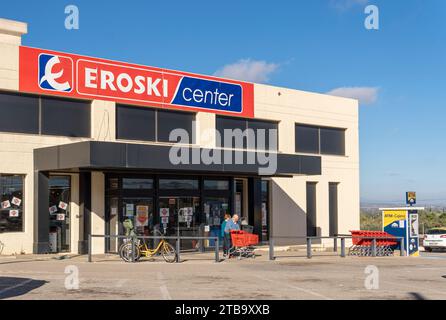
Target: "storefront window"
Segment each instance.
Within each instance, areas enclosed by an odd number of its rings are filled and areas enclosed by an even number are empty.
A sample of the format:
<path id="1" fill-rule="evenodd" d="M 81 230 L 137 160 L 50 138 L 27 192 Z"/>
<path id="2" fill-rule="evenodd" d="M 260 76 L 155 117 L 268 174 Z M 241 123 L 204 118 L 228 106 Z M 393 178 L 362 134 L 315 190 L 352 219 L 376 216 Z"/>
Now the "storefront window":
<path id="1" fill-rule="evenodd" d="M 131 178 L 123 178 L 122 181 L 123 185 L 123 189 L 152 189 L 153 187 L 153 179 L 149 179 Z"/>
<path id="2" fill-rule="evenodd" d="M 227 180 L 204 180 L 204 189 L 207 190 L 228 190 L 229 188 L 229 181 Z"/>
<path id="3" fill-rule="evenodd" d="M 23 192 L 24 176 L 18 175 L 5 175 L 1 174 L 0 179 L 1 207 L 0 214 L 0 232 L 23 232 L 23 207 L 24 209 Z"/>
<path id="4" fill-rule="evenodd" d="M 135 229 L 137 234 L 146 236 L 150 235 L 154 225 L 153 212 L 153 198 L 123 198 L 122 211 L 123 220 L 128 218 L 132 220 Z"/>
<path id="5" fill-rule="evenodd" d="M 70 178 L 69 176 L 51 176 L 49 182 L 49 209 L 50 233 L 49 237 L 50 249 L 51 252 L 65 252 L 70 251 L 70 199 L 71 195 Z"/>
<path id="6" fill-rule="evenodd" d="M 229 197 L 206 197 L 204 200 L 204 210 L 205 226 L 208 226 L 208 232 L 207 236 L 212 237 L 220 237 L 222 241 L 221 232 L 221 224 L 224 219 L 224 215 L 229 212 Z M 211 241 L 210 246 L 214 246 L 213 241 Z"/>
<path id="7" fill-rule="evenodd" d="M 195 190 L 199 188 L 199 182 L 198 180 L 188 179 L 160 179 L 159 182 L 159 188 L 161 189 L 176 190 Z"/>

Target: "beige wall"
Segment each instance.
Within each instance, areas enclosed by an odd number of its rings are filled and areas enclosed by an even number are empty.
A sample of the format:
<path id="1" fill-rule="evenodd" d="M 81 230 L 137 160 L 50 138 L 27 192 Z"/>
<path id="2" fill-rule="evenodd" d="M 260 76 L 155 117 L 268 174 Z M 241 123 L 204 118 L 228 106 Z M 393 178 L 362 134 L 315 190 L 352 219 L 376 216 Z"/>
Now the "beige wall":
<path id="1" fill-rule="evenodd" d="M 255 117 L 279 121 L 279 152 L 294 153 L 295 144 L 294 137 L 294 128 L 296 123 L 335 127 L 346 129 L 346 156 L 322 156 L 322 174 L 318 176 L 297 176 L 293 178 L 273 178 L 273 191 L 272 209 L 274 217 L 273 230 L 273 235 L 288 237 L 298 234 L 302 236 L 306 235 L 306 181 L 317 182 L 317 226 L 321 228 L 321 236 L 328 236 L 329 231 L 328 208 L 328 182 L 338 182 L 338 223 L 339 233 L 346 233 L 350 230 L 359 229 L 359 198 L 359 149 L 358 126 L 358 102 L 354 100 L 325 95 L 255 84 Z"/>
<path id="2" fill-rule="evenodd" d="M 260 119 L 275 120 L 279 121 L 279 152 L 294 153 L 294 124 L 299 123 L 346 128 L 346 156 L 322 156 L 322 175 L 316 176 L 272 179 L 272 207 L 274 236 L 305 236 L 306 230 L 305 210 L 306 206 L 306 181 L 317 181 L 317 223 L 323 235 L 328 235 L 328 182 L 339 182 L 339 233 L 346 233 L 350 230 L 359 228 L 359 174 L 358 103 L 354 100 L 288 89 L 255 84 L 255 117 Z M 4 254 L 25 252 L 31 254 L 33 242 L 33 185 L 33 149 L 38 148 L 75 142 L 89 139 L 4 133 L 0 133 L 0 173 L 25 174 L 24 232 L 0 234 L 0 239 L 5 245 Z M 21 42 L 21 35 L 27 33 L 26 25 L 0 19 L 0 89 L 18 91 L 18 47 Z M 92 103 L 91 126 L 92 140 L 115 141 L 115 103 L 96 100 Z M 92 178 L 92 233 L 104 234 L 104 175 L 97 171 Z M 215 128 L 215 114 L 200 112 L 196 116 L 197 143 L 207 147 L 215 147 L 215 138 L 210 130 Z M 71 231 L 71 244 L 72 252 L 77 252 L 81 216 L 79 210 L 78 175 L 72 174 Z M 94 252 L 103 252 L 104 240 L 96 239 L 93 246 Z"/>

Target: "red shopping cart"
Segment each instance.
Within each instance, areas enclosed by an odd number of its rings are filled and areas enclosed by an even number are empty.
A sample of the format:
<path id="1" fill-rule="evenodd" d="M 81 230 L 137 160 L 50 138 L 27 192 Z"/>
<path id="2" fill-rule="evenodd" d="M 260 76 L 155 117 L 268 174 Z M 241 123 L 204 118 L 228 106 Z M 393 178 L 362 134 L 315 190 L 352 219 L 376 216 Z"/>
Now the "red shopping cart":
<path id="1" fill-rule="evenodd" d="M 259 243 L 259 239 L 258 235 L 249 233 L 245 231 L 240 231 L 232 230 L 231 235 L 232 246 L 229 250 L 229 257 L 237 256 L 239 260 L 243 257 L 250 257 L 255 258 L 254 250 L 254 246 Z"/>
<path id="2" fill-rule="evenodd" d="M 350 231 L 352 235 L 352 245 L 349 250 L 349 255 L 356 256 L 373 256 L 372 245 L 373 239 L 377 240 L 376 241 L 376 245 L 375 252 L 376 256 L 393 256 L 398 243 L 396 237 L 383 231 L 356 230 Z"/>

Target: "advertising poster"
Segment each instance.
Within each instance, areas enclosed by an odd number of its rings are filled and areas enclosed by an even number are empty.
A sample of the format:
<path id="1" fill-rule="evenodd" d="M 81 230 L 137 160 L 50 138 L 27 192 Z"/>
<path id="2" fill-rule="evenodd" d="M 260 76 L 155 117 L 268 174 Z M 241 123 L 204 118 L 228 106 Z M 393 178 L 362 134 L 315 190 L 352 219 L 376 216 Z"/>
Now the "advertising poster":
<path id="1" fill-rule="evenodd" d="M 13 197 L 11 201 L 11 203 L 15 205 L 16 206 L 20 206 L 22 201 L 20 198 L 14 197 Z"/>
<path id="2" fill-rule="evenodd" d="M 169 208 L 160 208 L 160 217 L 169 217 Z"/>
<path id="3" fill-rule="evenodd" d="M 136 206 L 136 225 L 137 227 L 141 227 L 148 226 L 149 214 L 149 210 L 148 206 Z"/>
<path id="4" fill-rule="evenodd" d="M 409 211 L 409 220 L 408 218 L 409 226 L 409 238 L 408 236 L 409 241 L 408 248 L 410 257 L 411 256 L 419 256 L 419 216 L 417 212 L 418 211 Z"/>
<path id="5" fill-rule="evenodd" d="M 407 239 L 407 211 L 403 210 L 389 210 L 387 211 L 383 211 L 383 231 L 384 231 L 396 237 L 403 237 Z M 398 244 L 397 248 L 400 249 L 400 245 Z M 407 247 L 407 240 L 405 242 Z"/>
<path id="6" fill-rule="evenodd" d="M 19 210 L 18 210 L 12 209 L 14 210 L 9 210 L 9 217 L 19 217 Z"/>
<path id="7" fill-rule="evenodd" d="M 9 208 L 11 205 L 9 200 L 4 200 L 6 201 L 1 202 L 1 208 L 4 209 Z"/>
<path id="8" fill-rule="evenodd" d="M 49 213 L 52 215 L 56 214 L 58 210 L 57 206 L 55 204 L 53 207 L 52 205 L 49 209 Z"/>
<path id="9" fill-rule="evenodd" d="M 125 209 L 125 216 L 129 217 L 133 217 L 134 215 L 134 204 L 126 204 Z"/>

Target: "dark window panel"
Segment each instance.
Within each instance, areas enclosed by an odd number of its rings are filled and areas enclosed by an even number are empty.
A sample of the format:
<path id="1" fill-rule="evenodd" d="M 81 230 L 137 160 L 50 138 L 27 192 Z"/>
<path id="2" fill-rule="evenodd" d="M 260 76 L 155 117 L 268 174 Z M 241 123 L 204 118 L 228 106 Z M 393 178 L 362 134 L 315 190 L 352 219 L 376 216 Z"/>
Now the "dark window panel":
<path id="1" fill-rule="evenodd" d="M 320 128 L 321 152 L 322 154 L 335 155 L 345 155 L 345 130 L 336 128 Z"/>
<path id="2" fill-rule="evenodd" d="M 24 201 L 24 192 L 23 188 L 24 176 L 20 175 L 0 175 L 0 233 L 7 232 L 23 232 Z"/>
<path id="3" fill-rule="evenodd" d="M 248 123 L 248 128 L 254 130 L 256 143 L 255 149 L 260 150 L 270 150 L 270 145 L 272 150 L 276 151 L 278 146 L 278 123 L 276 122 L 267 121 L 249 120 Z M 259 139 L 266 139 L 262 146 L 260 148 Z M 272 143 L 271 139 L 275 139 L 275 144 L 274 149 Z M 260 133 L 260 129 L 264 129 L 264 133 Z M 272 131 L 269 130 L 275 130 L 275 133 Z"/>
<path id="4" fill-rule="evenodd" d="M 207 190 L 229 190 L 229 181 L 227 180 L 204 180 L 204 189 Z"/>
<path id="5" fill-rule="evenodd" d="M 316 218 L 317 214 L 316 208 L 316 188 L 317 184 L 314 182 L 307 182 L 306 187 L 306 203 L 307 201 L 306 208 L 307 236 L 317 236 L 317 222 Z"/>
<path id="6" fill-rule="evenodd" d="M 91 103 L 89 102 L 64 99 L 41 97 L 41 113 L 42 121 L 41 134 L 76 137 L 90 137 L 90 121 Z"/>
<path id="7" fill-rule="evenodd" d="M 199 189 L 199 182 L 198 180 L 188 179 L 160 179 L 159 182 L 159 188 L 161 189 L 176 190 L 194 190 Z"/>
<path id="8" fill-rule="evenodd" d="M 312 153 L 319 153 L 319 129 L 318 127 L 303 125 L 295 125 L 295 152 Z"/>
<path id="9" fill-rule="evenodd" d="M 184 129 L 188 133 L 189 137 L 189 143 L 195 143 L 192 141 L 193 135 L 193 122 L 195 119 L 195 113 L 171 111 L 158 110 L 158 121 L 157 125 L 158 131 L 158 141 L 165 142 L 173 142 L 169 140 L 169 136 L 172 130 L 179 129 Z"/>
<path id="10" fill-rule="evenodd" d="M 153 179 L 137 178 L 123 178 L 122 181 L 122 188 L 125 189 L 152 189 L 153 187 Z"/>
<path id="11" fill-rule="evenodd" d="M 329 236 L 336 236 L 338 233 L 338 183 L 334 183 L 330 182 L 329 185 Z"/>
<path id="12" fill-rule="evenodd" d="M 116 110 L 116 120 L 117 126 L 116 131 L 117 139 L 135 140 L 156 141 L 155 128 L 155 114 L 156 110 L 148 108 L 123 105 L 117 105 Z"/>
<path id="13" fill-rule="evenodd" d="M 236 140 L 233 136 L 229 145 L 225 145 L 224 138 L 224 134 L 225 134 L 224 130 L 231 130 L 240 129 L 243 133 L 247 128 L 247 122 L 245 119 L 233 118 L 217 116 L 216 119 L 216 129 L 220 136 L 220 140 L 217 136 L 216 139 L 216 144 L 218 148 L 223 146 L 227 148 L 234 148 L 236 144 Z M 242 142 L 242 147 L 245 148 L 247 147 L 247 140 L 245 135 L 241 140 Z"/>
<path id="14" fill-rule="evenodd" d="M 39 132 L 39 98 L 35 96 L 22 95 L 2 92 L 0 95 L 0 132 L 12 132 L 19 133 L 38 134 Z"/>

